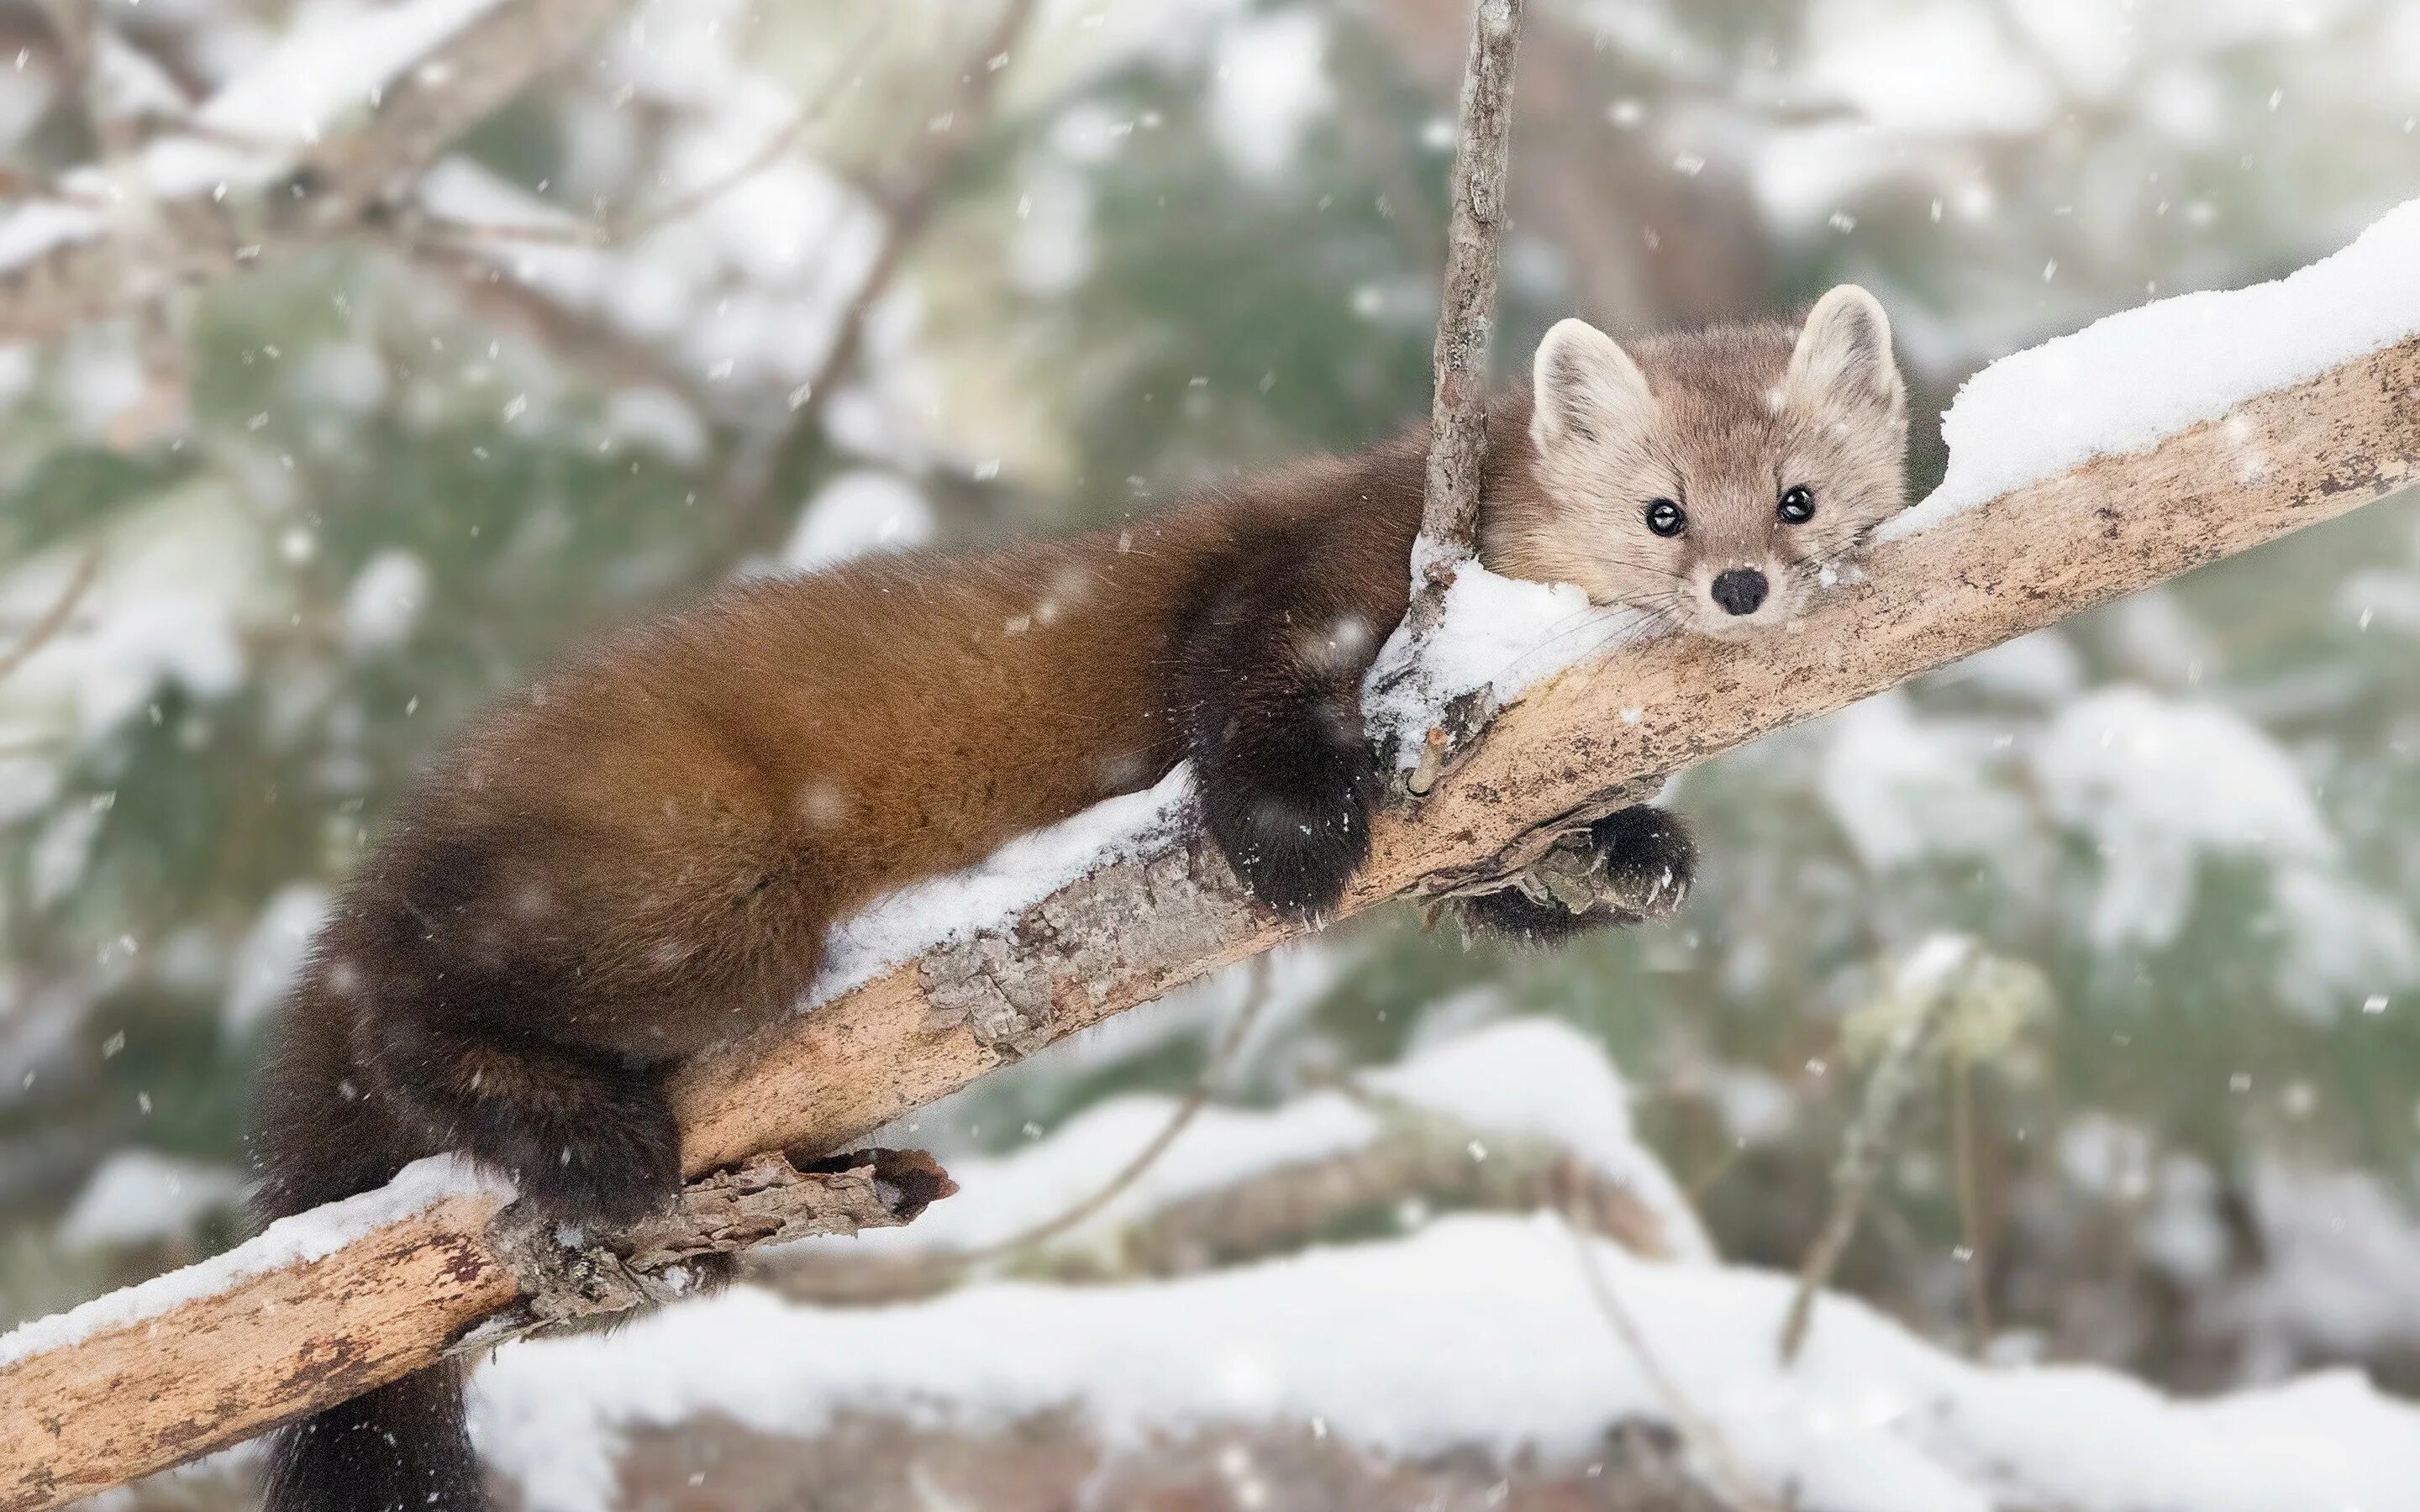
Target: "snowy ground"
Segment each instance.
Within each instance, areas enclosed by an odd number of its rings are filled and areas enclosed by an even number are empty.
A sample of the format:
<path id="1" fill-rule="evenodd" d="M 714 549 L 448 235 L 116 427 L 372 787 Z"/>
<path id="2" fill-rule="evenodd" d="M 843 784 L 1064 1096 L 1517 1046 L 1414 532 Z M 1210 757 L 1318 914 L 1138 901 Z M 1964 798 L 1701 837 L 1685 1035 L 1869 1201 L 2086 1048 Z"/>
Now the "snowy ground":
<path id="1" fill-rule="evenodd" d="M 1608 1429 L 1629 1419 L 1670 1422 L 1672 1407 L 1590 1296 L 1572 1232 L 1554 1215 L 1448 1217 L 1392 1241 L 1332 1246 L 1178 1280 L 1087 1287 L 989 1281 L 909 1305 L 850 1310 L 799 1305 L 750 1288 L 660 1314 L 613 1335 L 525 1345 L 504 1351 L 478 1379 L 474 1425 L 483 1454 L 521 1487 L 534 1512 L 598 1512 L 615 1504 L 617 1458 L 628 1432 L 721 1415 L 760 1432 L 812 1435 L 848 1414 L 981 1430 L 1065 1411 L 1109 1448 L 1228 1425 L 1308 1429 L 1396 1461 L 1476 1450 L 1499 1464 L 1601 1457 Z M 2096 1367 L 1981 1367 L 1948 1355 L 1854 1299 L 1825 1297 L 1807 1350 L 1793 1367 L 1779 1365 L 1774 1342 L 1793 1285 L 1788 1276 L 1699 1258 L 1659 1265 L 1592 1240 L 1596 1263 L 1642 1328 L 1653 1358 L 1749 1475 L 1771 1494 L 1829 1512 L 1950 1512 L 2053 1507 L 2083 1512 L 2383 1512 L 2420 1507 L 2420 1412 L 2343 1371 L 2205 1402 L 2182 1402 Z M 1655 1159 L 1629 1138 L 1610 1066 L 1563 1026 L 1515 1022 L 1445 1046 L 1384 1075 L 1399 1089 L 1455 1088 L 1444 1100 L 1476 1121 L 1562 1129 L 1636 1180 Z M 961 1164 L 963 1221 L 937 1208 L 925 1242 L 963 1242 L 1051 1215 L 1087 1186 L 1069 1171 L 1116 1163 L 1150 1130 L 1110 1107 L 1009 1161 Z M 1258 1119 L 1261 1138 L 1204 1138 L 1131 1198 L 1141 1207 L 1329 1148 L 1343 1111 L 1318 1094 Z M 1516 1100 L 1503 1076 L 1550 1058 L 1567 1069 Z"/>

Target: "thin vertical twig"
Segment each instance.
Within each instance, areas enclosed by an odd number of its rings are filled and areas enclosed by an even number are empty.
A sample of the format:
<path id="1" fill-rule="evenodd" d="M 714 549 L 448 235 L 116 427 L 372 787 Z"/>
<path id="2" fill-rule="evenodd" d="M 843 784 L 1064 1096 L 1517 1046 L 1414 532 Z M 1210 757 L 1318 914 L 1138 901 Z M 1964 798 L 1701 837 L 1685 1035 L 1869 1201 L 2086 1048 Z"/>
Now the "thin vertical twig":
<path id="1" fill-rule="evenodd" d="M 1476 0 L 1470 46 L 1460 100 L 1458 144 L 1452 177 L 1442 297 L 1433 351 L 1433 413 L 1424 483 L 1422 526 L 1411 566 L 1413 597 L 1406 622 L 1416 636 L 1435 626 L 1455 568 L 1477 554 L 1477 526 L 1485 448 L 1487 358 L 1492 334 L 1506 193 L 1514 57 L 1522 13 L 1522 0 Z"/>
<path id="2" fill-rule="evenodd" d="M 1920 1065 L 1936 1041 L 1966 979 L 1967 964 L 1962 961 L 1931 983 L 1916 1011 L 1890 1035 L 1867 1080 L 1858 1114 L 1846 1132 L 1834 1170 L 1832 1202 L 1825 1220 L 1801 1267 L 1799 1282 L 1781 1331 L 1778 1352 L 1784 1365 L 1794 1362 L 1810 1327 L 1816 1296 L 1829 1282 L 1856 1230 L 1868 1199 L 1878 1180 L 1894 1125 L 1921 1079 Z"/>
<path id="3" fill-rule="evenodd" d="M 1718 1428 L 1697 1410 L 1652 1348 L 1644 1332 L 1601 1264 L 1591 1241 L 1566 1211 L 1562 1216 L 1591 1300 L 1628 1350 L 1683 1443 L 1704 1466 L 1720 1498 L 1740 1512 L 1780 1512 L 1777 1504 L 1759 1489 Z"/>
<path id="4" fill-rule="evenodd" d="M 1961 1227 L 1973 1354 L 1981 1357 L 1993 1337 L 1989 1258 L 1981 1200 L 1971 1058 L 1953 1052 L 1948 1060 L 1953 1179 Z"/>

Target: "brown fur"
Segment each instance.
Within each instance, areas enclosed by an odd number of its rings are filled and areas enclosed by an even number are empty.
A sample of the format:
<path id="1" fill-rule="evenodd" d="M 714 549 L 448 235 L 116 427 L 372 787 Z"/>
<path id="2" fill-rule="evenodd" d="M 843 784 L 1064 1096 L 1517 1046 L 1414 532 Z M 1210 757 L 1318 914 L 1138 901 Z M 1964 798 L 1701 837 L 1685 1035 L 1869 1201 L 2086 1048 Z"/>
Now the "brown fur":
<path id="1" fill-rule="evenodd" d="M 884 891 L 973 862 L 1010 839 L 1196 761 L 1204 824 L 1249 883 L 1275 906 L 1315 912 L 1331 904 L 1364 855 L 1376 775 L 1362 741 L 1357 688 L 1373 653 L 1404 609 L 1426 437 L 1417 428 L 1354 457 L 1311 462 L 1118 526 L 985 556 L 887 557 L 801 579 L 747 582 L 593 648 L 484 714 L 414 788 L 328 925 L 282 1018 L 255 1113 L 261 1212 L 272 1218 L 367 1188 L 416 1156 L 458 1148 L 518 1180 L 525 1198 L 570 1222 L 624 1223 L 670 1198 L 680 1180 L 679 1141 L 663 1078 L 680 1059 L 789 1011 L 817 972 L 827 927 Z M 1638 348 L 1657 402 L 1604 388 L 1610 342 L 1540 360 L 1542 421 L 1524 393 L 1494 407 L 1483 516 L 1490 564 L 1521 576 L 1571 579 L 1601 595 L 1670 600 L 1673 567 L 1648 575 L 1637 515 L 1642 489 L 1683 491 L 1747 517 L 1780 453 L 1835 479 L 1870 438 L 1825 434 L 1811 407 L 1776 420 L 1748 396 L 1791 380 L 1788 327 L 1663 339 Z M 283 1435 L 271 1461 L 274 1512 L 365 1512 L 386 1504 L 475 1508 L 475 1479 L 459 1451 L 458 1385 L 450 1375 L 379 1395 Z M 1687 881 L 1688 843 L 1672 821 L 1634 814 L 1599 826 L 1604 861 Z M 1620 918 L 1571 919 L 1509 893 L 1473 911 L 1476 921 L 1533 941 Z M 1805 560 L 1839 549 L 1865 527 L 1838 508 Z M 1759 537 L 1727 528 L 1702 552 Z"/>

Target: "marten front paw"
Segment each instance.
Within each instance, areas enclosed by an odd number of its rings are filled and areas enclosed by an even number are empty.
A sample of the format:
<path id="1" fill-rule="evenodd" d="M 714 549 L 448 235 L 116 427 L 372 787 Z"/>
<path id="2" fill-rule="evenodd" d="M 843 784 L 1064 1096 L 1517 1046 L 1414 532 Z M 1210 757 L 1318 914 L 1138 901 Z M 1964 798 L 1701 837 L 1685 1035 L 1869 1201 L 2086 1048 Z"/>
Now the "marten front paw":
<path id="1" fill-rule="evenodd" d="M 1673 815 L 1649 805 L 1633 805 L 1597 822 L 1589 832 L 1590 846 L 1603 893 L 1613 905 L 1641 920 L 1668 918 L 1679 911 L 1695 881 L 1697 849 L 1682 823 Z"/>
<path id="2" fill-rule="evenodd" d="M 584 1070 L 575 1085 L 561 1086 L 541 1117 L 517 1119 L 510 1129 L 493 1131 L 489 1140 L 473 1139 L 473 1149 L 510 1172 L 525 1200 L 557 1221 L 586 1227 L 621 1228 L 669 1206 L 681 1191 L 680 1131 L 659 1075 L 651 1070 Z"/>
<path id="3" fill-rule="evenodd" d="M 1348 745 L 1315 735 L 1287 744 L 1282 753 L 1248 764 L 1206 765 L 1202 792 L 1205 825 L 1236 872 L 1263 902 L 1295 916 L 1318 915 L 1333 909 L 1370 853 L 1369 820 L 1378 777 L 1357 742 Z"/>
<path id="4" fill-rule="evenodd" d="M 1584 836 L 1563 841 L 1534 867 L 1522 885 L 1462 901 L 1464 921 L 1473 930 L 1529 945 L 1547 946 L 1591 930 L 1668 918 L 1678 911 L 1694 881 L 1697 852 L 1684 828 L 1675 817 L 1646 805 L 1629 807 L 1595 824 Z"/>

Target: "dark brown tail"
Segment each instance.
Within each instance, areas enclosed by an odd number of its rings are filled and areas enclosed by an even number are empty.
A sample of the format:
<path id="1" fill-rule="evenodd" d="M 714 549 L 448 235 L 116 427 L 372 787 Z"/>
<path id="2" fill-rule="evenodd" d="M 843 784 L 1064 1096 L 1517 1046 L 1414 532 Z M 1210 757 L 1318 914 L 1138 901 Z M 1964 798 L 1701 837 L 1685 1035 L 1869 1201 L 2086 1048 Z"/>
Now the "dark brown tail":
<path id="1" fill-rule="evenodd" d="M 484 1512 L 487 1503 L 464 1421 L 464 1368 L 450 1363 L 405 1378 L 277 1430 L 271 1442 L 263 1502 L 264 1512 Z"/>
<path id="2" fill-rule="evenodd" d="M 448 1364 L 404 1378 L 275 1431 L 264 1489 L 263 1512 L 485 1512 L 487 1503 L 464 1423 L 464 1368 Z M 349 1061 L 347 1014 L 314 972 L 286 1006 L 256 1096 L 250 1143 L 260 1180 L 255 1210 L 263 1223 L 372 1189 L 428 1151 L 381 1105 Z"/>

